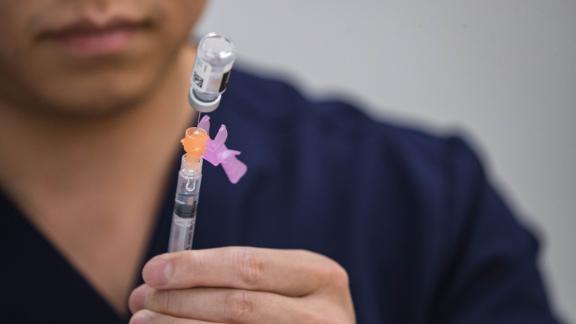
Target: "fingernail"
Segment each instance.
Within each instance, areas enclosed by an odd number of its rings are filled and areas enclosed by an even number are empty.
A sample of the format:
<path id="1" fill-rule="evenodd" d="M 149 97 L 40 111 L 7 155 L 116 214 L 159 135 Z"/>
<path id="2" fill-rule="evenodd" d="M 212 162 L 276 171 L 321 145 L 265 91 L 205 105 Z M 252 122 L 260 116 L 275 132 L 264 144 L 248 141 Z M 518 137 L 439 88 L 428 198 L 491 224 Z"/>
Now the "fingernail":
<path id="1" fill-rule="evenodd" d="M 146 310 L 142 310 L 135 314 L 132 318 L 130 322 L 130 324 L 150 324 L 151 322 L 152 316 L 151 312 L 150 312 Z"/>
<path id="2" fill-rule="evenodd" d="M 173 272 L 173 267 L 172 263 L 168 261 L 161 258 L 157 258 L 152 260 L 148 263 L 144 269 L 143 276 L 145 282 L 152 286 L 164 286 L 169 283 L 171 277 Z"/>

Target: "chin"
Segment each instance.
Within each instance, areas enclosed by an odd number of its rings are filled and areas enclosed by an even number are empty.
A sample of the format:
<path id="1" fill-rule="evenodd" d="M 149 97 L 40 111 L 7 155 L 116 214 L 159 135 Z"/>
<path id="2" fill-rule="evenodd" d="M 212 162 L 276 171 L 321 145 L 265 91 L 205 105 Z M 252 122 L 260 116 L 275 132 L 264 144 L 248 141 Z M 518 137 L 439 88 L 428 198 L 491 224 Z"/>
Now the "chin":
<path id="1" fill-rule="evenodd" d="M 42 110 L 44 114 L 49 114 L 60 118 L 71 119 L 98 119 L 110 117 L 129 111 L 137 107 L 140 102 L 144 101 L 145 94 L 140 94 L 122 95 L 124 96 L 116 95 L 86 96 L 79 98 L 47 98 Z"/>
<path id="2" fill-rule="evenodd" d="M 109 86 L 103 87 L 95 87 L 86 89 L 70 88 L 70 92 L 62 93 L 51 91 L 48 96 L 44 96 L 43 101 L 42 109 L 44 113 L 59 116 L 60 118 L 79 119 L 104 118 L 114 116 L 136 108 L 145 101 L 152 87 L 129 87 L 124 85 L 113 88 Z"/>
<path id="3" fill-rule="evenodd" d="M 60 70 L 60 73 L 47 73 L 28 80 L 34 80 L 19 88 L 26 90 L 17 95 L 16 101 L 21 102 L 16 106 L 25 107 L 31 111 L 35 111 L 47 116 L 52 115 L 57 118 L 78 119 L 107 117 L 134 109 L 147 99 L 165 78 L 165 68 L 161 68 L 159 64 L 151 64 L 147 66 L 142 64 L 138 64 L 133 67 L 122 65 L 111 68 L 103 68 L 80 71 L 73 73 L 63 73 L 64 69 Z"/>
<path id="4" fill-rule="evenodd" d="M 52 45 L 39 46 L 35 52 L 30 51 L 11 65 L 6 62 L 0 62 L 0 97 L 15 106 L 50 117 L 74 119 L 106 117 L 133 109 L 148 98 L 177 66 L 179 54 L 184 46 L 183 40 L 175 39 L 164 43 L 152 36 L 142 36 L 142 41 L 137 42 L 120 52 L 83 57 L 61 55 Z"/>

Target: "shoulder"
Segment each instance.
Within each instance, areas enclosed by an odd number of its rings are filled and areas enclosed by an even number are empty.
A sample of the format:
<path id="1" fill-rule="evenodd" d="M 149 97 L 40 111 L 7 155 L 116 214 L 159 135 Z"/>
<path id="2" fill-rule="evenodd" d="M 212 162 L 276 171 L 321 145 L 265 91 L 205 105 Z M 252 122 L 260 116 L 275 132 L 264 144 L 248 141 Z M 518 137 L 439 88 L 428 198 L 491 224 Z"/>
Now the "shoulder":
<path id="1" fill-rule="evenodd" d="M 236 70 L 228 100 L 236 107 L 224 108 L 238 119 L 243 119 L 258 136 L 269 138 L 269 145 L 278 145 L 288 153 L 295 154 L 309 154 L 324 162 L 346 161 L 350 167 L 379 163 L 407 175 L 424 176 L 423 180 L 442 182 L 448 174 L 467 172 L 483 173 L 479 159 L 461 132 L 439 134 L 427 129 L 388 120 L 377 120 L 368 115 L 361 107 L 350 102 L 339 100 L 312 100 L 304 95 L 290 83 L 275 79 L 266 78 Z"/>

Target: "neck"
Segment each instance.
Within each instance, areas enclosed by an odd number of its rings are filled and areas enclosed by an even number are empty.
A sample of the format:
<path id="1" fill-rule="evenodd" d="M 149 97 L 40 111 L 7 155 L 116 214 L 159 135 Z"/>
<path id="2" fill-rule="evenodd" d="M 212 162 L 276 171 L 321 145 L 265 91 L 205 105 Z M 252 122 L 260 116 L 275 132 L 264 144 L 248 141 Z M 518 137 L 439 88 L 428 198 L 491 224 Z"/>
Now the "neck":
<path id="1" fill-rule="evenodd" d="M 29 110 L 12 107 L 0 107 L 0 184 L 31 222 L 87 279 L 119 313 L 125 312 L 125 304 L 146 246 L 168 174 L 179 145 L 178 141 L 194 116 L 185 96 L 194 59 L 193 50 L 183 50 L 179 58 L 155 92 L 150 94 L 147 100 L 137 107 L 127 107 L 114 116 L 73 122 L 44 116 L 36 116 Z"/>
<path id="2" fill-rule="evenodd" d="M 143 185 L 155 185 L 147 182 L 161 182 L 178 148 L 178 140 L 194 115 L 182 94 L 187 93 L 188 80 L 194 59 L 193 50 L 184 50 L 172 70 L 155 92 L 137 107 L 130 107 L 113 116 L 88 120 L 77 120 L 51 119 L 36 115 L 29 110 L 0 107 L 0 185 L 32 216 L 45 214 L 36 210 L 51 201 L 51 206 L 58 202 L 74 199 L 82 201 L 92 200 L 90 206 L 106 202 L 108 206 L 118 207 L 111 200 L 136 191 Z M 103 211 L 102 216 L 116 214 L 111 211 Z M 58 214 L 68 214 L 59 209 Z"/>

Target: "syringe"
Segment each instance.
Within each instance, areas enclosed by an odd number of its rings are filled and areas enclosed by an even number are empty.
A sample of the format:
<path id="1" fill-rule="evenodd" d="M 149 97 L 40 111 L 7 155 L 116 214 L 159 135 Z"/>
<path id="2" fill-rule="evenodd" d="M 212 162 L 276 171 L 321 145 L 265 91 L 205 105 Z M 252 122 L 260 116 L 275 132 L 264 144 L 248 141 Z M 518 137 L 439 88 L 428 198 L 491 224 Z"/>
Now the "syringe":
<path id="1" fill-rule="evenodd" d="M 169 245 L 169 252 L 187 250 L 192 248 L 193 238 L 202 177 L 202 156 L 204 153 L 208 139 L 208 134 L 202 129 L 196 127 L 187 129 L 185 137 L 182 142 L 187 153 L 182 157 L 181 166 L 178 177 Z"/>

